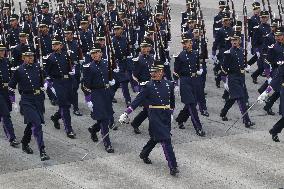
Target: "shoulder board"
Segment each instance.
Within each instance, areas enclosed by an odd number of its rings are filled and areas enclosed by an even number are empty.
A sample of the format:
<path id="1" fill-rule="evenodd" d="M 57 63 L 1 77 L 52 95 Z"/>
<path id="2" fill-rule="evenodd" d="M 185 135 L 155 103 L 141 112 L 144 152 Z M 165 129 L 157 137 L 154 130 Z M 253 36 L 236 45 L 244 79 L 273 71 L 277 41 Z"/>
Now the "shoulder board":
<path id="1" fill-rule="evenodd" d="M 216 28 L 213 30 L 218 31 L 222 28 Z"/>
<path id="2" fill-rule="evenodd" d="M 149 81 L 145 81 L 147 82 L 141 82 L 140 84 L 141 86 L 145 86 Z"/>
<path id="3" fill-rule="evenodd" d="M 270 34 L 266 34 L 268 35 L 265 35 L 265 37 L 269 37 Z"/>
<path id="4" fill-rule="evenodd" d="M 276 44 L 271 44 L 273 45 L 268 46 L 268 48 L 274 48 L 274 45 Z"/>
<path id="5" fill-rule="evenodd" d="M 83 65 L 84 68 L 90 67 L 90 63 Z"/>
<path id="6" fill-rule="evenodd" d="M 136 62 L 139 60 L 139 57 L 135 57 L 137 58 L 132 58 L 133 61 Z"/>
<path id="7" fill-rule="evenodd" d="M 223 53 L 229 54 L 230 52 L 230 50 L 228 50 Z"/>
<path id="8" fill-rule="evenodd" d="M 259 26 L 254 26 L 256 27 L 252 27 L 255 29 L 259 28 Z"/>
<path id="9" fill-rule="evenodd" d="M 179 56 L 177 54 L 173 54 L 173 58 L 177 58 Z"/>
<path id="10" fill-rule="evenodd" d="M 20 67 L 18 66 L 16 67 L 11 67 L 11 70 L 14 71 L 18 69 Z"/>

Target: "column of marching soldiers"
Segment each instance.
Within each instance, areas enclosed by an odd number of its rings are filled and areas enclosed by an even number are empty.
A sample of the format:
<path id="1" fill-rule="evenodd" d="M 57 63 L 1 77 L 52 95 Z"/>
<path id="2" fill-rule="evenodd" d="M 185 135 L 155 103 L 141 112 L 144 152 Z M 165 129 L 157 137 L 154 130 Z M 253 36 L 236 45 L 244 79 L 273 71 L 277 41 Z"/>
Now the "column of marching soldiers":
<path id="1" fill-rule="evenodd" d="M 151 7 L 149 0 L 107 0 L 106 5 L 99 0 L 89 1 L 59 1 L 39 2 L 35 0 L 26 0 L 25 4 L 19 3 L 19 13 L 15 14 L 14 1 L 1 2 L 0 69 L 1 88 L 0 93 L 0 112 L 5 132 L 12 147 L 20 145 L 16 138 L 10 116 L 11 110 L 18 111 L 23 115 L 26 126 L 21 142 L 23 151 L 28 154 L 34 153 L 29 145 L 32 133 L 34 135 L 42 161 L 50 159 L 45 150 L 42 128 L 44 121 L 44 102 L 46 93 L 52 105 L 58 106 L 58 110 L 50 117 L 55 128 L 60 129 L 59 119 L 62 119 L 67 137 L 74 139 L 76 135 L 71 125 L 71 116 L 70 109 L 72 104 L 74 116 L 82 116 L 78 106 L 78 91 L 80 87 L 84 94 L 86 104 L 90 110 L 92 119 L 97 122 L 88 129 L 94 142 L 98 142 L 97 132 L 101 131 L 104 148 L 109 154 L 114 152 L 108 131 L 117 129 L 114 120 L 113 104 L 118 102 L 114 97 L 117 90 L 121 87 L 127 110 L 119 117 L 119 123 L 129 123 L 129 114 L 138 107 L 143 108 L 131 122 L 135 133 L 140 134 L 139 126 L 148 118 L 150 139 L 143 148 L 140 157 L 146 164 L 152 164 L 149 155 L 157 143 L 161 144 L 170 169 L 170 174 L 175 175 L 179 172 L 171 141 L 171 124 L 175 107 L 175 93 L 179 93 L 184 107 L 175 119 L 180 129 L 185 129 L 184 123 L 190 118 L 198 136 L 205 136 L 198 114 L 208 117 L 205 88 L 207 71 L 206 61 L 208 57 L 207 42 L 204 18 L 199 0 L 185 0 L 187 10 L 182 13 L 181 32 L 182 51 L 174 57 L 173 73 L 171 70 L 169 48 L 171 38 L 170 9 L 168 0 L 158 0 L 155 7 Z M 248 112 L 256 103 L 249 105 L 249 98 L 245 83 L 245 74 L 250 71 L 250 66 L 256 62 L 258 68 L 252 75 L 253 83 L 257 83 L 258 75 L 266 77 L 265 82 L 258 91 L 261 93 L 256 102 L 266 102 L 264 109 L 270 116 L 275 114 L 271 109 L 275 101 L 280 97 L 280 113 L 284 113 L 283 91 L 284 73 L 282 64 L 284 63 L 284 29 L 282 25 L 282 17 L 283 9 L 281 0 L 277 1 L 277 14 L 272 12 L 269 0 L 263 0 L 261 5 L 258 1 L 252 4 L 253 16 L 248 19 L 246 2 L 243 0 L 243 15 L 236 15 L 233 0 L 219 2 L 219 14 L 214 18 L 213 33 L 214 40 L 211 57 L 214 67 L 216 85 L 218 89 L 222 80 L 224 84 L 224 93 L 222 97 L 226 102 L 220 114 L 223 121 L 228 121 L 226 114 L 237 100 L 241 113 L 243 122 L 248 129 L 255 124 L 249 118 Z M 270 131 L 273 141 L 279 141 L 278 135 L 284 126 L 283 116 Z M 17 87 L 21 97 L 18 109 L 14 91 Z M 138 94 L 135 99 L 131 99 L 129 89 Z M 254 56 L 247 62 L 249 52 Z"/>

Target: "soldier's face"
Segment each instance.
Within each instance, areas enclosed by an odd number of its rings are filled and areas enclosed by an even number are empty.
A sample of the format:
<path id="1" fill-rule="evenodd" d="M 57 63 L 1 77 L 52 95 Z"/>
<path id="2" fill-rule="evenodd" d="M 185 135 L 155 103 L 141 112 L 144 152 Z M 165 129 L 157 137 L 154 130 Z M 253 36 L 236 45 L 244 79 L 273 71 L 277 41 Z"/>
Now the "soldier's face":
<path id="1" fill-rule="evenodd" d="M 4 50 L 0 50 L 0 56 L 2 59 L 5 55 L 5 51 Z"/>
<path id="2" fill-rule="evenodd" d="M 49 9 L 47 8 L 43 8 L 42 11 L 44 13 L 48 13 Z"/>
<path id="3" fill-rule="evenodd" d="M 240 43 L 240 39 L 238 38 L 234 39 L 232 39 L 231 42 L 232 46 L 235 47 L 239 47 Z"/>
<path id="4" fill-rule="evenodd" d="M 102 56 L 102 52 L 101 51 L 98 51 L 91 53 L 91 56 L 94 61 L 100 61 Z"/>
<path id="5" fill-rule="evenodd" d="M 114 31 L 114 32 L 116 36 L 120 36 L 121 35 L 123 31 L 122 28 L 116 28 Z"/>
<path id="6" fill-rule="evenodd" d="M 52 44 L 52 47 L 53 51 L 60 51 L 62 49 L 62 45 L 60 44 Z"/>
<path id="7" fill-rule="evenodd" d="M 17 20 L 13 20 L 11 21 L 10 22 L 10 23 L 12 27 L 18 25 L 18 21 Z"/>
<path id="8" fill-rule="evenodd" d="M 194 34 L 194 38 L 198 38 L 200 35 L 199 31 L 196 31 L 192 34 Z"/>
<path id="9" fill-rule="evenodd" d="M 23 56 L 23 60 L 25 63 L 32 64 L 34 61 L 34 56 L 33 55 L 29 55 L 27 56 Z"/>
<path id="10" fill-rule="evenodd" d="M 151 76 L 152 80 L 161 80 L 162 79 L 164 74 L 163 71 L 164 70 L 157 70 L 159 71 L 151 72 Z"/>
<path id="11" fill-rule="evenodd" d="M 224 19 L 223 22 L 224 27 L 225 26 L 229 26 L 230 24 L 230 20 L 228 19 Z"/>
<path id="12" fill-rule="evenodd" d="M 269 19 L 269 17 L 265 16 L 263 17 L 261 17 L 261 22 L 263 23 L 267 23 Z"/>
<path id="13" fill-rule="evenodd" d="M 105 40 L 100 40 L 98 41 L 101 47 L 104 47 L 105 45 Z"/>
<path id="14" fill-rule="evenodd" d="M 196 23 L 195 21 L 192 21 L 188 22 L 190 28 L 194 28 Z"/>
<path id="15" fill-rule="evenodd" d="M 81 23 L 81 28 L 83 29 L 87 29 L 88 27 L 88 23 Z"/>
<path id="16" fill-rule="evenodd" d="M 139 8 L 144 8 L 144 3 L 143 2 L 139 2 L 138 5 Z"/>
<path id="17" fill-rule="evenodd" d="M 148 47 L 141 47 L 141 53 L 143 54 L 147 54 L 148 52 Z"/>
<path id="18" fill-rule="evenodd" d="M 65 36 L 67 40 L 72 40 L 73 38 L 73 34 L 71 33 L 66 33 Z"/>
<path id="19" fill-rule="evenodd" d="M 19 39 L 20 39 L 20 43 L 26 43 L 27 41 L 27 37 L 25 36 L 20 36 Z"/>
<path id="20" fill-rule="evenodd" d="M 279 35 L 277 36 L 278 40 L 277 41 L 281 42 L 279 43 L 284 43 L 284 35 Z"/>
<path id="21" fill-rule="evenodd" d="M 258 15 L 259 13 L 260 15 L 260 8 L 256 8 L 258 9 L 253 10 L 254 14 Z"/>
<path id="22" fill-rule="evenodd" d="M 190 40 L 191 41 L 186 41 L 184 44 L 185 48 L 189 50 L 192 50 L 192 41 Z"/>

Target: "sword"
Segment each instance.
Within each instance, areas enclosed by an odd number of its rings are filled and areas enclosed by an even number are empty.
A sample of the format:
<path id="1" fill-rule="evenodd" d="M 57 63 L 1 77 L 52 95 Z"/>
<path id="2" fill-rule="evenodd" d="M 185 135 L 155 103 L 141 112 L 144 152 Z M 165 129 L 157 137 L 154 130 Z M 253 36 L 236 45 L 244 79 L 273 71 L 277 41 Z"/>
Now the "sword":
<path id="1" fill-rule="evenodd" d="M 112 129 L 110 129 L 108 133 L 99 141 L 98 142 L 95 146 L 95 148 L 101 143 L 102 143 L 105 138 L 114 130 L 115 126 L 113 126 Z M 81 159 L 82 162 L 87 156 L 88 156 L 91 151 L 87 152 Z M 118 133 L 114 135 L 115 137 Z M 118 129 L 118 126 L 117 127 Z"/>
<path id="2" fill-rule="evenodd" d="M 242 119 L 243 119 L 244 116 L 258 103 L 258 99 L 254 104 L 251 105 L 241 117 L 237 120 L 225 131 L 226 133 L 233 127 Z"/>

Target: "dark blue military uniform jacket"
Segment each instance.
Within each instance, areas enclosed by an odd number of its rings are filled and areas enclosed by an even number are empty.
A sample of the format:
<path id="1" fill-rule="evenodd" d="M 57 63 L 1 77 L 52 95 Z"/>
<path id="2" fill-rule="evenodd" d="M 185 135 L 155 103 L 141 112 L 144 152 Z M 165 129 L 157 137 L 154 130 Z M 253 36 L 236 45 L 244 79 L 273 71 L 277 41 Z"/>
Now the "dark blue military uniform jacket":
<path id="1" fill-rule="evenodd" d="M 0 60 L 0 116 L 3 115 L 9 115 L 9 113 L 12 109 L 11 102 L 9 99 L 8 86 L 8 84 L 10 80 L 11 71 L 10 68 L 11 66 L 9 62 L 8 58 L 3 58 L 1 59 Z"/>
<path id="2" fill-rule="evenodd" d="M 152 80 L 146 83 L 142 90 L 133 101 L 130 106 L 133 109 L 135 109 L 146 101 L 149 105 L 148 113 L 149 125 L 149 133 L 151 138 L 156 141 L 161 141 L 170 139 L 171 135 L 170 133 L 171 129 L 171 116 L 172 110 L 170 110 L 175 108 L 175 104 L 174 87 L 170 81 L 161 79 L 161 81 L 156 81 Z M 168 106 L 168 108 L 166 109 L 155 108 L 151 108 L 151 106 Z"/>

